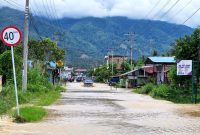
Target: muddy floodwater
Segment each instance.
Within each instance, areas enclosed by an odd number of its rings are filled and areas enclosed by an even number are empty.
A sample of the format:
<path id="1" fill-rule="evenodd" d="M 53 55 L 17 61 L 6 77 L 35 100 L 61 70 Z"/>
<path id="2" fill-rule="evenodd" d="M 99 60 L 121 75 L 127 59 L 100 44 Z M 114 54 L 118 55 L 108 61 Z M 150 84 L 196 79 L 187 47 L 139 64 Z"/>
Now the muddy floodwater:
<path id="1" fill-rule="evenodd" d="M 14 123 L 8 118 L 4 117 L 0 118 L 0 135 L 200 135 L 200 105 L 177 105 L 170 102 L 152 99 L 151 97 L 132 93 L 130 90 L 122 89 L 112 89 L 108 86 L 104 84 L 95 84 L 95 87 L 91 88 L 83 87 L 81 83 L 68 83 L 68 91 L 62 94 L 62 98 L 58 102 L 51 106 L 46 107 L 50 113 L 42 122 L 34 123 L 18 124 Z"/>

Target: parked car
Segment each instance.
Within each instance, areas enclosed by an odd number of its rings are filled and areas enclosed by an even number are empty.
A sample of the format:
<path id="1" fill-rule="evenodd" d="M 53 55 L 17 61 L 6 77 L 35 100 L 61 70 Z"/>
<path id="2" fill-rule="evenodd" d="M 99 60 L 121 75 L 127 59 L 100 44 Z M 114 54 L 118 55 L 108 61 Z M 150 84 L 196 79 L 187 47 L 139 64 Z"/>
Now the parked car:
<path id="1" fill-rule="evenodd" d="M 108 83 L 110 85 L 108 86 L 113 86 L 117 84 L 119 81 L 120 80 L 119 77 L 115 76 L 111 78 Z"/>
<path id="2" fill-rule="evenodd" d="M 84 86 L 87 87 L 92 87 L 93 85 L 93 80 L 89 79 L 85 79 L 84 82 Z"/>

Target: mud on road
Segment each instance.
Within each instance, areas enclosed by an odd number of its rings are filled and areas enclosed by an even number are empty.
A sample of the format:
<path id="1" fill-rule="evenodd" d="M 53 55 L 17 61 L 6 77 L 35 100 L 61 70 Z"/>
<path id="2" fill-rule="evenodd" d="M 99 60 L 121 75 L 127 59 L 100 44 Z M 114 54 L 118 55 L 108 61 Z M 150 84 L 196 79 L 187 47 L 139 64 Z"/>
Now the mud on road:
<path id="1" fill-rule="evenodd" d="M 20 124 L 12 123 L 10 119 L 5 117 L 0 120 L 0 134 L 3 135 L 71 135 L 159 135 L 163 134 L 176 135 L 196 135 L 200 134 L 200 105 L 177 105 L 170 102 L 152 99 L 151 97 L 132 93 L 128 90 L 124 89 L 112 89 L 108 86 L 104 84 L 95 84 L 95 87 L 82 87 L 82 83 L 68 83 L 68 91 L 62 94 L 62 98 L 52 106 L 46 107 L 49 111 L 48 117 L 44 119 L 44 121 L 37 123 L 32 123 Z"/>

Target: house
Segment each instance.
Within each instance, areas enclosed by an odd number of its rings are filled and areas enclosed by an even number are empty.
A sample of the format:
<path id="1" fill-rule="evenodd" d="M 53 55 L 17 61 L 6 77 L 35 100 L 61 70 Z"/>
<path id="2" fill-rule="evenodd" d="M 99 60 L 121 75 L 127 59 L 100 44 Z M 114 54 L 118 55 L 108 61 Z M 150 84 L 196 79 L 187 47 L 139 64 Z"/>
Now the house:
<path id="1" fill-rule="evenodd" d="M 155 75 L 153 75 L 155 79 L 157 84 L 166 83 L 168 83 L 169 82 L 168 77 L 168 72 L 170 69 L 172 65 L 176 64 L 176 62 L 175 57 L 148 57 L 145 62 L 145 65 L 148 66 L 153 66 L 153 70 L 154 68 L 153 73 Z"/>
<path id="2" fill-rule="evenodd" d="M 82 77 L 87 73 L 87 69 L 83 69 L 79 68 L 81 69 L 76 69 L 75 72 L 76 75 Z"/>
<path id="3" fill-rule="evenodd" d="M 147 83 L 149 78 L 152 77 L 153 77 L 153 73 L 155 72 L 152 72 L 157 70 L 152 68 L 155 68 L 152 66 L 144 66 L 139 68 L 138 68 L 120 75 L 121 80 L 120 82 L 123 87 L 130 88 L 137 87 L 143 85 Z"/>
<path id="4" fill-rule="evenodd" d="M 121 66 L 124 61 L 128 60 L 128 57 L 127 56 L 117 55 L 108 55 L 110 56 L 105 56 L 105 58 L 104 58 L 106 62 L 108 68 L 110 63 L 111 65 L 113 61 L 113 64 L 116 64 L 117 65 L 116 69 L 119 70 L 123 69 L 122 68 L 122 66 Z"/>

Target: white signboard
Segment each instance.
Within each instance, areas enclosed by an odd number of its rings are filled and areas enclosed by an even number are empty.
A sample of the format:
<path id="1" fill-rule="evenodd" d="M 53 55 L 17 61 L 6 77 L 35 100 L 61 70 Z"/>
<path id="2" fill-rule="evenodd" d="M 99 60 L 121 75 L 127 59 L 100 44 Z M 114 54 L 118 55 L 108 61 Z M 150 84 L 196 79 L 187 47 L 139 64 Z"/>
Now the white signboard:
<path id="1" fill-rule="evenodd" d="M 192 75 L 192 60 L 182 60 L 178 62 L 177 65 L 177 75 Z"/>

